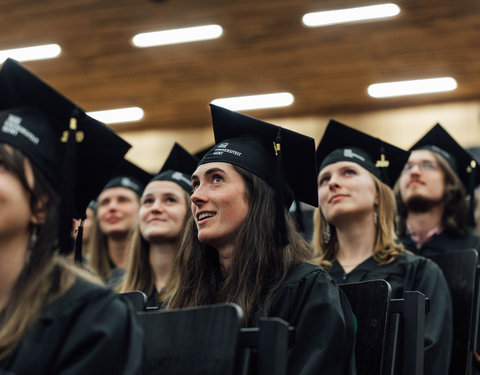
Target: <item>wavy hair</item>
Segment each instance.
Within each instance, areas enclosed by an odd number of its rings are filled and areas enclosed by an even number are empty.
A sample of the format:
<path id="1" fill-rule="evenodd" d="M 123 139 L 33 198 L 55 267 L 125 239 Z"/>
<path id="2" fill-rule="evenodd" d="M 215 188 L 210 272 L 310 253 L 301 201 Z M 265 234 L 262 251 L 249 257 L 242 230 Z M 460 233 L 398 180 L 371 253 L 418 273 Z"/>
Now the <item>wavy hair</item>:
<path id="1" fill-rule="evenodd" d="M 387 264 L 392 262 L 404 251 L 403 246 L 397 243 L 397 238 L 395 232 L 395 220 L 396 204 L 394 195 L 391 188 L 369 172 L 370 175 L 374 182 L 378 196 L 378 202 L 376 210 L 377 215 L 376 234 L 373 256 L 377 263 L 382 264 Z M 314 225 L 313 244 L 315 257 L 315 261 L 326 268 L 331 267 L 332 260 L 335 260 L 338 250 L 338 240 L 335 228 L 332 224 L 328 223 L 321 211 L 320 206 L 315 210 L 314 217 Z M 324 242 L 323 234 L 327 226 L 330 226 L 331 239 L 326 243 Z"/>
<path id="2" fill-rule="evenodd" d="M 284 210 L 289 244 L 282 248 L 275 247 L 276 240 L 275 207 L 274 191 L 263 180 L 239 167 L 233 166 L 245 183 L 246 198 L 249 206 L 248 215 L 238 230 L 235 240 L 230 272 L 225 277 L 222 273 L 217 250 L 210 246 L 200 243 L 197 237 L 197 229 L 193 217 L 189 219 L 175 264 L 174 276 L 171 280 L 173 293 L 167 308 L 187 307 L 224 302 L 230 302 L 238 304 L 244 312 L 244 322 L 246 326 L 254 324 L 259 317 L 266 314 L 271 297 L 285 278 L 288 270 L 293 262 L 308 261 L 312 255 L 311 247 L 297 232 L 287 210 Z"/>
<path id="3" fill-rule="evenodd" d="M 139 227 L 137 223 L 131 243 L 131 247 L 128 253 L 129 257 L 127 262 L 126 273 L 123 281 L 119 287 L 120 293 L 141 290 L 149 297 L 153 292 L 154 274 L 149 260 L 150 248 L 149 242 L 142 236 Z M 184 199 L 187 210 L 184 220 L 183 227 L 177 238 L 177 248 L 179 248 L 181 240 L 184 234 L 187 223 L 192 215 L 191 210 L 189 205 L 190 197 L 188 193 L 182 189 Z M 169 294 L 168 288 L 164 288 L 158 298 L 163 301 Z"/>

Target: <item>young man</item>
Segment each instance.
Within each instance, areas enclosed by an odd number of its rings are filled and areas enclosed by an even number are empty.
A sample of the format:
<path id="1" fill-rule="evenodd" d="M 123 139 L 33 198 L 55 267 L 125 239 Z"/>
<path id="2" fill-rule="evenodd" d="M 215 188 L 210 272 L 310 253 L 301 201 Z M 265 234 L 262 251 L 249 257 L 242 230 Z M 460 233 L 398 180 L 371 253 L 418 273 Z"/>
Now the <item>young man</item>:
<path id="1" fill-rule="evenodd" d="M 395 187 L 398 209 L 398 227 L 400 240 L 406 248 L 413 252 L 426 256 L 446 252 L 465 249 L 475 249 L 480 250 L 480 238 L 471 232 L 471 228 L 475 225 L 473 217 L 474 200 L 473 195 L 475 187 L 479 184 L 480 172 L 474 157 L 460 146 L 438 123 L 411 148 L 411 154 Z"/>

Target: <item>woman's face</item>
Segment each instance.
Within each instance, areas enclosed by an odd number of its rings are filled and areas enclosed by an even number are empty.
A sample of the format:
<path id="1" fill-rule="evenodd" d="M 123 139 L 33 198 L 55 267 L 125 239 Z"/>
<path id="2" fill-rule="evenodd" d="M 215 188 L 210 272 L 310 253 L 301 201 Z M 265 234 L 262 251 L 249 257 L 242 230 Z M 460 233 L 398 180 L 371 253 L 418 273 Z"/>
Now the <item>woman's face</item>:
<path id="1" fill-rule="evenodd" d="M 97 218 L 99 222 L 100 231 L 106 235 L 106 236 L 125 235 L 137 224 L 137 220 L 139 205 L 139 201 L 137 195 L 130 189 L 122 187 L 116 187 L 105 190 L 99 195 L 98 200 Z"/>
<path id="2" fill-rule="evenodd" d="M 170 181 L 153 181 L 148 184 L 145 189 L 141 200 L 139 213 L 140 229 L 142 236 L 150 243 L 158 241 L 161 242 L 166 241 L 177 240 L 184 226 L 186 214 L 188 208 L 184 191 L 178 184 Z"/>
<path id="3" fill-rule="evenodd" d="M 2 160 L 0 160 L 0 242 L 7 240 L 17 238 L 20 236 L 29 236 L 29 229 L 31 224 L 38 224 L 39 220 L 32 212 L 30 206 L 30 199 L 29 195 L 16 175 L 7 170 Z M 33 173 L 30 164 L 26 161 L 25 168 L 28 183 L 33 187 Z"/>
<path id="4" fill-rule="evenodd" d="M 339 224 L 341 219 L 349 217 L 352 218 L 361 217 L 358 215 L 373 215 L 375 207 L 378 202 L 378 196 L 375 184 L 373 179 L 369 172 L 358 164 L 347 161 L 341 161 L 327 166 L 320 171 L 318 178 L 318 186 L 319 202 L 320 208 L 326 220 L 336 226 Z"/>
<path id="5" fill-rule="evenodd" d="M 198 230 L 198 240 L 219 250 L 223 247 L 232 246 L 237 233 L 247 216 L 249 209 L 244 181 L 240 174 L 229 163 L 215 162 L 200 165 L 192 175 L 193 193 L 191 197 L 192 204 L 191 205 L 192 211 Z"/>

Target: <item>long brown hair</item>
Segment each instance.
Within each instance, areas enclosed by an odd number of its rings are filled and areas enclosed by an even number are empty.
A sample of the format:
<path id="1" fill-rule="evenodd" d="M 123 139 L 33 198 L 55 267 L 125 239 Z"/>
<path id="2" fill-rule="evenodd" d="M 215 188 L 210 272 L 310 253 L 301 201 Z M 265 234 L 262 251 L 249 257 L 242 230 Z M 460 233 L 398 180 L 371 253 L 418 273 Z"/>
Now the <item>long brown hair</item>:
<path id="1" fill-rule="evenodd" d="M 445 180 L 445 186 L 443 199 L 444 205 L 444 211 L 442 217 L 442 224 L 446 232 L 455 236 L 464 235 L 467 231 L 467 213 L 468 202 L 466 196 L 465 189 L 462 182 L 444 158 L 435 152 L 430 151 L 436 162 L 444 174 Z M 406 220 L 408 213 L 408 209 L 401 196 L 400 185 L 398 180 L 394 188 L 395 196 L 398 208 L 397 225 L 398 234 L 402 236 L 406 234 Z"/>
<path id="2" fill-rule="evenodd" d="M 282 248 L 274 247 L 276 230 L 274 216 L 275 210 L 274 191 L 263 180 L 239 167 L 233 166 L 243 179 L 249 208 L 248 215 L 237 232 L 230 271 L 225 278 L 222 273 L 217 250 L 198 241 L 196 225 L 192 217 L 187 224 L 176 262 L 172 281 L 174 292 L 167 308 L 176 308 L 224 302 L 232 302 L 237 304 L 244 310 L 244 325 L 251 325 L 262 315 L 266 314 L 270 298 L 285 278 L 288 270 L 293 262 L 309 260 L 312 254 L 311 247 L 297 232 L 286 209 L 284 210 L 289 244 Z"/>
<path id="3" fill-rule="evenodd" d="M 390 187 L 385 184 L 378 179 L 373 174 L 369 173 L 374 182 L 378 196 L 376 233 L 373 256 L 376 261 L 380 264 L 386 264 L 392 262 L 404 251 L 402 246 L 396 242 L 395 225 L 395 219 L 396 205 L 394 195 Z M 336 235 L 335 227 L 326 220 L 319 207 L 315 210 L 314 217 L 314 230 L 313 239 L 314 253 L 316 257 L 316 262 L 327 268 L 331 267 L 331 263 L 336 257 L 338 250 L 338 239 Z M 328 225 L 330 228 L 331 238 L 326 244 L 322 235 Z"/>
<path id="4" fill-rule="evenodd" d="M 147 296 L 151 295 L 153 291 L 154 274 L 149 259 L 150 245 L 141 234 L 138 223 L 135 229 L 131 243 L 129 253 L 126 270 L 126 274 L 123 281 L 119 287 L 119 291 L 121 293 L 140 290 L 147 294 Z M 187 209 L 182 229 L 177 239 L 177 249 L 180 245 L 180 243 L 185 231 L 186 224 L 192 215 L 189 203 L 190 201 L 190 197 L 188 193 L 182 189 L 185 204 Z M 166 288 L 160 293 L 159 297 L 162 301 L 168 294 L 168 288 Z"/>
<path id="5" fill-rule="evenodd" d="M 35 228 L 31 228 L 31 233 L 35 231 L 36 241 L 31 238 L 26 262 L 12 290 L 7 304 L 0 317 L 0 359 L 4 358 L 10 354 L 28 330 L 34 323 L 43 308 L 64 293 L 73 283 L 74 278 L 72 273 L 66 272 L 66 268 L 62 266 L 62 262 L 55 258 L 54 254 L 57 235 L 59 198 L 57 194 L 39 171 L 32 164 L 33 180 L 33 187 L 27 182 L 25 165 L 29 161 L 20 151 L 4 144 L 0 144 L 0 159 L 7 170 L 16 176 L 29 196 L 31 212 L 36 212 L 40 209 L 45 212 L 45 220 Z"/>

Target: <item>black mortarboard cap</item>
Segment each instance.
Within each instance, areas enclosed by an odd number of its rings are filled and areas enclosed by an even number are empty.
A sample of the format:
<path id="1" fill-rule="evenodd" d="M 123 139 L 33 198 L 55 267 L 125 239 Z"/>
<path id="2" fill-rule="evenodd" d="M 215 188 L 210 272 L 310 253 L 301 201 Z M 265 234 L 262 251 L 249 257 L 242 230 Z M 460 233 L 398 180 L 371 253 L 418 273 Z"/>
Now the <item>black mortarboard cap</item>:
<path id="1" fill-rule="evenodd" d="M 153 175 L 147 172 L 133 163 L 125 159 L 118 166 L 113 174 L 114 177 L 108 181 L 106 185 L 103 187 L 102 191 L 112 188 L 121 187 L 129 189 L 136 193 L 140 198 L 142 194 L 145 187 L 151 179 L 152 179 Z"/>
<path id="2" fill-rule="evenodd" d="M 192 172 L 193 173 L 198 165 L 199 159 L 193 155 L 192 155 L 176 142 L 170 152 L 164 164 L 158 173 L 152 179 L 152 181 L 170 181 L 176 183 L 190 194 L 192 190 L 191 179 Z"/>
<path id="3" fill-rule="evenodd" d="M 317 158 L 318 172 L 326 166 L 341 161 L 350 161 L 358 164 L 370 172 L 386 184 L 393 187 L 403 168 L 409 157 L 409 152 L 392 145 L 382 140 L 331 119 L 318 146 L 316 154 Z"/>
<path id="4" fill-rule="evenodd" d="M 424 149 L 435 152 L 444 158 L 462 182 L 467 189 L 473 172 L 477 172 L 478 165 L 477 161 L 473 155 L 462 147 L 456 141 L 440 124 L 436 124 L 410 148 L 411 151 L 419 149 Z M 474 182 L 475 186 L 479 184 L 480 173 L 474 173 L 475 177 Z"/>
<path id="5" fill-rule="evenodd" d="M 471 200 L 468 216 L 469 225 L 474 225 L 474 188 L 480 184 L 480 173 L 477 160 L 473 154 L 466 150 L 461 146 L 455 140 L 440 124 L 436 124 L 421 138 L 410 148 L 411 151 L 421 149 L 432 151 L 444 158 L 462 182 Z"/>
<path id="6" fill-rule="evenodd" d="M 314 139 L 296 132 L 220 107 L 210 104 L 216 145 L 201 159 L 200 164 L 215 162 L 226 162 L 243 168 L 260 178 L 272 187 L 276 193 L 276 201 L 277 207 L 275 217 L 281 228 L 285 225 L 282 206 L 289 207 L 294 199 L 316 206 L 318 205 L 315 157 L 315 146 Z M 285 238 L 279 239 L 280 244 L 285 244 Z"/>
<path id="7" fill-rule="evenodd" d="M 71 221 L 73 217 L 82 217 L 89 202 L 94 199 L 109 177 L 108 171 L 114 169 L 131 146 L 102 123 L 90 117 L 78 106 L 63 96 L 12 59 L 6 59 L 0 71 L 0 141 L 11 145 L 22 151 L 36 167 L 40 169 L 61 197 L 59 239 L 60 252 L 71 252 Z"/>
<path id="8" fill-rule="evenodd" d="M 200 160 L 201 160 L 212 147 L 214 147 L 214 144 L 210 144 L 210 145 L 199 150 L 193 154 L 194 156 Z"/>

